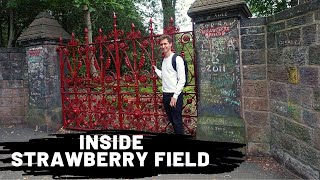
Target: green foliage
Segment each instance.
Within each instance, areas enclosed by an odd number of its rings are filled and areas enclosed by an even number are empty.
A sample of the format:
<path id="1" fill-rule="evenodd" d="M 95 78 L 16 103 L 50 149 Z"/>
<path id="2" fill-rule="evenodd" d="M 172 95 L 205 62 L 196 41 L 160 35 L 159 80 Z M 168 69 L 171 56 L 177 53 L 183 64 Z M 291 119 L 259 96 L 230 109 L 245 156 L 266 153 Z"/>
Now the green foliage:
<path id="1" fill-rule="evenodd" d="M 186 24 L 186 17 L 185 19 L 186 14 L 182 14 L 182 9 L 187 8 L 185 7 L 189 5 L 186 1 L 182 0 L 134 0 L 137 6 L 140 13 L 144 18 L 145 16 L 145 23 L 149 22 L 150 17 L 151 18 L 156 22 L 155 27 L 155 31 L 157 32 L 161 32 L 163 28 L 165 28 L 169 23 L 171 16 L 175 21 L 175 25 L 179 25 L 180 26 Z"/>
<path id="2" fill-rule="evenodd" d="M 0 46 L 4 47 L 8 44 L 9 26 L 9 19 L 10 11 L 13 11 L 14 21 L 14 40 L 13 44 L 15 47 L 15 40 L 19 37 L 23 30 L 27 28 L 39 13 L 43 11 L 50 11 L 68 33 L 75 32 L 79 39 L 83 39 L 83 31 L 85 27 L 84 22 L 83 5 L 88 5 L 92 21 L 94 36 L 98 35 L 98 29 L 103 28 L 104 32 L 111 31 L 113 28 L 113 13 L 115 12 L 117 16 L 118 24 L 117 28 L 122 29 L 126 31 L 131 29 L 131 23 L 135 24 L 136 28 L 142 31 L 147 28 L 143 26 L 142 19 L 139 13 L 131 0 L 66 0 L 2 0 L 0 3 Z"/>
<path id="3" fill-rule="evenodd" d="M 297 4 L 297 1 L 295 0 L 276 0 L 278 1 L 272 0 L 246 0 L 247 3 L 250 8 L 251 12 L 256 16 L 268 16 L 284 10 L 293 6 Z"/>

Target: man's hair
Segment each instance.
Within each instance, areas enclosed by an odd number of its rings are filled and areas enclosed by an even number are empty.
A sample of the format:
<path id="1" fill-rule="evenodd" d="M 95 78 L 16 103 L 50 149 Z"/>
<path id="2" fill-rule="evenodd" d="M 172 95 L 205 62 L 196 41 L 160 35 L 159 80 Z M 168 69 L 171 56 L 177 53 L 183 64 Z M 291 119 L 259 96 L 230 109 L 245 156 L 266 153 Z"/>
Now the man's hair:
<path id="1" fill-rule="evenodd" d="M 172 38 L 168 35 L 163 35 L 158 38 L 159 40 L 159 42 L 165 39 L 167 39 L 169 43 L 172 43 Z"/>

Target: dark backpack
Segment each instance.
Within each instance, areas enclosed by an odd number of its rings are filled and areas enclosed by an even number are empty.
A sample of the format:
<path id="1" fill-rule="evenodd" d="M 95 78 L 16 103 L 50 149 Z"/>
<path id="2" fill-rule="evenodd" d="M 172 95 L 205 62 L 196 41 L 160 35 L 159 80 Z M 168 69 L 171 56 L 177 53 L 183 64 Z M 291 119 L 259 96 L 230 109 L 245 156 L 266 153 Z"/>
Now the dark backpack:
<path id="1" fill-rule="evenodd" d="M 185 74 L 186 82 L 184 86 L 185 87 L 188 83 L 188 66 L 187 61 L 183 58 L 182 58 L 184 62 L 185 70 Z M 178 55 L 176 54 L 174 54 L 172 58 L 172 65 L 174 70 L 177 71 L 176 68 L 176 59 Z"/>

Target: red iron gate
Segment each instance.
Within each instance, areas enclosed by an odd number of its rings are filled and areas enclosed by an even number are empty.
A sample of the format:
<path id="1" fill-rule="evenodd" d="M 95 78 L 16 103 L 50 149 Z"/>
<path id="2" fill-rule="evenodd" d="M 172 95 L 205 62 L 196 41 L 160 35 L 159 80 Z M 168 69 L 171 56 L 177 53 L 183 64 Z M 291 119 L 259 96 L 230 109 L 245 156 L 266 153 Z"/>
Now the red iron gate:
<path id="1" fill-rule="evenodd" d="M 149 36 L 144 36 L 138 31 L 136 31 L 133 23 L 131 32 L 125 33 L 121 30 L 117 30 L 116 17 L 114 15 L 114 29 L 112 32 L 105 34 L 100 29 L 99 34 L 95 39 L 95 43 L 88 44 L 88 31 L 85 29 L 85 43 L 81 45 L 74 35 L 66 47 L 62 45 L 62 40 L 58 49 L 60 56 L 61 86 L 62 104 L 63 124 L 64 128 L 79 130 L 106 129 L 120 129 L 137 130 L 153 132 L 172 132 L 172 126 L 168 122 L 162 104 L 161 80 L 156 75 L 151 65 L 156 65 L 160 68 L 162 59 L 157 40 L 158 35 L 154 34 L 151 19 L 149 28 L 150 32 Z M 186 134 L 195 135 L 197 115 L 196 105 L 197 101 L 195 76 L 196 70 L 194 49 L 193 32 L 179 32 L 178 28 L 173 26 L 173 20 L 171 20 L 171 25 L 165 29 L 165 33 L 173 37 L 175 43 L 174 47 L 178 53 L 189 61 L 189 84 L 184 89 L 183 119 L 185 127 Z"/>

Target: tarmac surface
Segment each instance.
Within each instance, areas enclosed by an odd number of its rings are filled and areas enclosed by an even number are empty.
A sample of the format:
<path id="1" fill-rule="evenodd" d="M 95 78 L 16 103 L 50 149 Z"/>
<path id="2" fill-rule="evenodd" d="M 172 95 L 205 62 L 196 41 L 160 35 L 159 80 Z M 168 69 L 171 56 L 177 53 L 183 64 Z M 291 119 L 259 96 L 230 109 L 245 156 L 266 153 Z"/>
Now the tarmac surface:
<path id="1" fill-rule="evenodd" d="M 269 157 L 246 157 L 246 161 L 233 171 L 231 172 L 219 174 L 162 174 L 154 177 L 142 178 L 137 179 L 148 179 L 152 180 L 169 179 L 209 179 L 213 180 L 218 179 L 301 179 L 296 176 Z M 8 126 L 0 126 L 0 142 L 24 142 L 33 139 L 49 137 L 48 134 L 42 131 L 35 128 L 14 125 Z M 46 180 L 54 178 L 51 176 L 37 176 L 23 175 L 24 172 L 20 171 L 0 171 L 0 179 L 30 180 L 37 179 Z M 3 165 L 0 161 L 0 167 L 3 167 Z M 0 150 L 2 150 L 1 146 Z"/>

